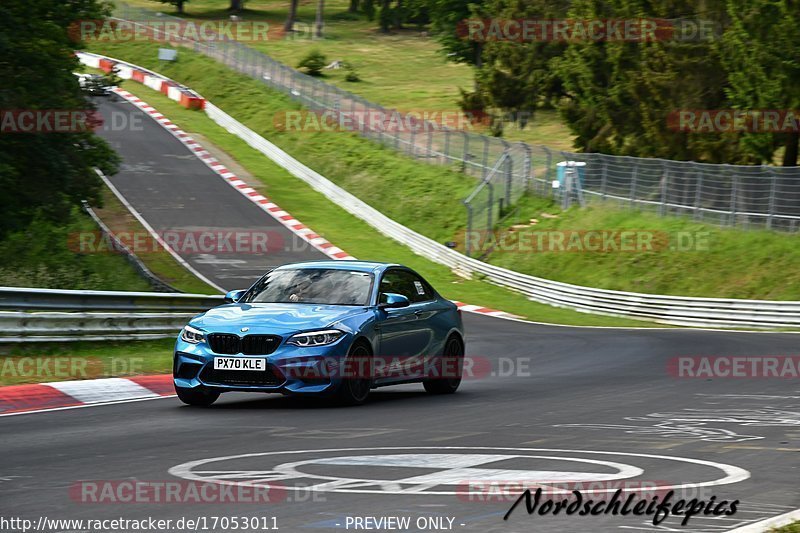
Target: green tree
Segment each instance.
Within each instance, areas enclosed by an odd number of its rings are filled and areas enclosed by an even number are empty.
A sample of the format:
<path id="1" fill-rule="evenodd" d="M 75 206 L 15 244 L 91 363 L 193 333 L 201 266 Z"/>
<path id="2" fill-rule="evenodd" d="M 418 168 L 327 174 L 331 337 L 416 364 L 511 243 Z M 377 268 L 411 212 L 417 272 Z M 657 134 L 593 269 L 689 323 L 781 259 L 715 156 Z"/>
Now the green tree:
<path id="1" fill-rule="evenodd" d="M 95 0 L 4 0 L 0 5 L 0 102 L 0 110 L 86 110 L 89 105 L 73 73 L 78 64 L 72 52 L 80 44 L 71 40 L 70 26 L 75 20 L 98 19 L 107 15 L 107 8 Z M 71 133 L 0 133 L 0 225 L 0 238 L 10 231 L 24 229 L 38 214 L 51 222 L 66 219 L 83 198 L 98 203 L 102 183 L 94 171 L 96 166 L 108 173 L 116 172 L 117 155 L 91 131 Z"/>
<path id="2" fill-rule="evenodd" d="M 800 42 L 800 2 L 793 0 L 728 0 L 726 6 L 731 22 L 719 43 L 721 63 L 727 74 L 728 82 L 725 92 L 733 108 L 747 110 L 800 110 L 800 58 L 797 47 Z M 771 162 L 777 146 L 783 147 L 783 166 L 794 166 L 798 165 L 798 142 L 800 138 L 797 131 L 771 134 L 761 132 L 744 133 L 741 140 L 742 148 L 758 162 Z"/>

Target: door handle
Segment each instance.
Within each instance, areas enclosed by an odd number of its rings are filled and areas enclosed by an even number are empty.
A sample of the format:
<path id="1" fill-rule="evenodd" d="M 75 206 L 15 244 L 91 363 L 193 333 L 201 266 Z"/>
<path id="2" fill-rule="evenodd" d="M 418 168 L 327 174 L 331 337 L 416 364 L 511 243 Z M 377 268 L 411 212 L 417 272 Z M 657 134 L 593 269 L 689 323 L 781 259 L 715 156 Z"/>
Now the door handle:
<path id="1" fill-rule="evenodd" d="M 415 310 L 414 313 L 418 318 L 424 314 L 424 311 L 420 310 Z"/>

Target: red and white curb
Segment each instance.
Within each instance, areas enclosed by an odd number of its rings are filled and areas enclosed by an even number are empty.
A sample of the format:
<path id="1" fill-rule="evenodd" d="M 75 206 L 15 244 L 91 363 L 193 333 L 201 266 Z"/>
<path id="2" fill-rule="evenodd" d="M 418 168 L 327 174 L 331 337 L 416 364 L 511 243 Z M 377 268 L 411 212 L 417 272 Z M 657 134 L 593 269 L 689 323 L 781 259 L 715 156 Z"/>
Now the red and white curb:
<path id="1" fill-rule="evenodd" d="M 351 260 L 355 258 L 317 234 L 312 229 L 305 225 L 257 191 L 248 185 L 222 164 L 210 153 L 204 147 L 153 107 L 138 97 L 125 90 L 116 88 L 116 93 L 146 113 L 185 145 L 190 151 L 230 185 L 244 196 L 302 239 L 327 256 L 336 260 Z M 471 305 L 455 301 L 461 311 L 501 318 L 521 318 L 513 314 L 476 305 Z"/>
<path id="2" fill-rule="evenodd" d="M 150 375 L 123 378 L 108 378 L 88 380 L 66 381 L 38 384 L 28 384 L 0 387 L 0 417 L 19 414 L 64 409 L 68 409 L 96 405 L 160 398 L 174 395 L 172 376 L 168 374 Z"/>

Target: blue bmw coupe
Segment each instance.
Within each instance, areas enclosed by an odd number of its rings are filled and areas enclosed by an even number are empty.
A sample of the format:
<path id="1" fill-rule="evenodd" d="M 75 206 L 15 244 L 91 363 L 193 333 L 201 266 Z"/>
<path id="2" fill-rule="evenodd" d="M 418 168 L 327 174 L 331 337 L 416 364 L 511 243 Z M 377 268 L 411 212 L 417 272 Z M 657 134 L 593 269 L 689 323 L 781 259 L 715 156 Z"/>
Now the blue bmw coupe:
<path id="1" fill-rule="evenodd" d="M 429 393 L 443 394 L 455 392 L 461 382 L 465 344 L 461 315 L 455 304 L 442 297 L 417 273 L 402 265 L 357 261 L 316 261 L 284 265 L 270 271 L 248 289 L 232 291 L 225 295 L 225 303 L 196 316 L 184 328 L 176 341 L 173 370 L 175 389 L 180 400 L 189 405 L 208 406 L 226 391 L 270 392 L 299 395 L 327 395 L 344 404 L 360 404 L 366 401 L 371 389 L 392 384 L 421 382 Z"/>

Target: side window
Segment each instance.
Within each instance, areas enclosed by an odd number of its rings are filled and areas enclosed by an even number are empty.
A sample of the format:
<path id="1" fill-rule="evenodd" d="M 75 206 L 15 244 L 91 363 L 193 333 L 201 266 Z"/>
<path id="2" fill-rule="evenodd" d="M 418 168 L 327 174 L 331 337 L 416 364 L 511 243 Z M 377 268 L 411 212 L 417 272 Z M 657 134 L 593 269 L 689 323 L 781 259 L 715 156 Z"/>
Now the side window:
<path id="1" fill-rule="evenodd" d="M 395 270 L 385 274 L 382 280 L 380 289 L 381 293 L 392 292 L 405 296 L 413 303 L 427 301 L 433 299 L 433 292 L 429 285 L 423 280 L 410 272 Z"/>
<path id="2" fill-rule="evenodd" d="M 380 285 L 381 301 L 384 301 L 382 295 L 386 293 L 394 293 L 406 296 L 409 300 L 413 302 L 412 295 L 408 290 L 407 284 L 404 282 L 401 271 L 393 270 L 385 273 L 381 281 Z"/>

